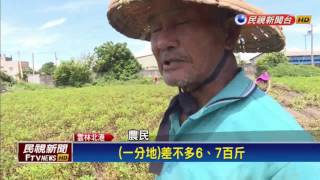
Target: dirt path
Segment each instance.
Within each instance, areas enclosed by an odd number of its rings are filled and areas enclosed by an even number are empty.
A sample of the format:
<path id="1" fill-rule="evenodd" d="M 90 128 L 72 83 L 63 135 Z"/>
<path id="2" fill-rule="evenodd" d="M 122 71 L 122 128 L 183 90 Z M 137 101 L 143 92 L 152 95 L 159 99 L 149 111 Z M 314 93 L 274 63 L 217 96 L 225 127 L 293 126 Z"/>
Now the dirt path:
<path id="1" fill-rule="evenodd" d="M 294 91 L 293 91 L 286 87 L 281 85 L 273 85 L 269 93 L 269 94 L 277 99 L 292 115 L 296 118 L 299 123 L 305 130 L 312 131 L 312 134 L 315 134 L 318 140 L 320 140 L 320 107 L 307 105 L 302 108 L 295 108 L 294 103 L 295 100 L 303 96 L 304 95 L 298 92 Z"/>

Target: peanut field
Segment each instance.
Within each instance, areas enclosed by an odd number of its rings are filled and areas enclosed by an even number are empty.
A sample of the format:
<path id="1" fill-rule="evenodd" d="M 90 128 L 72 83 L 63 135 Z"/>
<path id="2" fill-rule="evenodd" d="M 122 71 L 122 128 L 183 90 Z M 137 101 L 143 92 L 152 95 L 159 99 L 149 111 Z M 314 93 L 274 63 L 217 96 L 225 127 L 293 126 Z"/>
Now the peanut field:
<path id="1" fill-rule="evenodd" d="M 40 164 L 18 164 L 16 154 L 17 141 L 72 141 L 73 134 L 77 132 L 109 132 L 115 136 L 114 141 L 126 141 L 128 129 L 148 129 L 152 140 L 156 134 L 159 123 L 171 97 L 177 93 L 177 89 L 169 87 L 162 83 L 158 84 L 123 84 L 89 86 L 80 88 L 49 88 L 24 86 L 13 89 L 1 95 L 1 176 L 5 179 L 109 179 L 152 179 L 154 175 L 147 173 L 148 163 L 108 163 Z M 284 78 L 273 78 L 273 87 L 270 93 L 286 107 L 294 113 L 300 113 L 298 118 L 300 125 L 309 130 L 320 130 L 320 116 L 316 117 L 320 111 L 320 77 L 294 78 Z M 312 108 L 314 117 L 303 111 L 308 108 Z"/>

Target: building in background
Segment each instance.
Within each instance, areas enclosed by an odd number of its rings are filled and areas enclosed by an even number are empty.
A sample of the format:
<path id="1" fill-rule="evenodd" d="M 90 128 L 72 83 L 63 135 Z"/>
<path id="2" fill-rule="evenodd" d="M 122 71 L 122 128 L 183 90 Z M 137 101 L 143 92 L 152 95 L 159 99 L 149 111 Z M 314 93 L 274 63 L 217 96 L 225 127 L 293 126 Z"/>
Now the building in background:
<path id="1" fill-rule="evenodd" d="M 49 75 L 36 74 L 32 75 L 34 74 L 30 74 L 26 75 L 28 76 L 27 82 L 30 83 L 36 84 L 40 84 L 44 85 L 51 86 L 53 87 L 54 85 L 54 81 L 53 77 Z"/>
<path id="2" fill-rule="evenodd" d="M 155 55 L 149 54 L 151 55 L 139 56 L 141 57 L 136 57 L 137 60 L 140 64 L 142 67 L 142 71 L 141 69 L 140 74 L 144 77 L 159 77 L 161 76 L 159 71 L 158 68 L 157 62 L 154 56 Z"/>
<path id="3" fill-rule="evenodd" d="M 311 55 L 310 51 L 285 51 L 284 53 L 289 59 L 289 63 L 299 65 L 311 65 Z M 318 66 L 320 66 L 320 51 L 315 51 L 313 52 L 314 60 L 314 64 Z M 254 57 L 249 60 L 251 64 L 256 64 L 256 61 L 264 54 L 262 53 Z"/>
<path id="4" fill-rule="evenodd" d="M 311 65 L 311 55 L 310 51 L 293 51 L 289 52 L 285 52 L 285 55 L 289 58 L 289 62 L 293 64 L 302 65 Z M 313 53 L 314 61 L 314 65 L 319 66 L 320 66 L 320 51 L 314 51 Z"/>
<path id="5" fill-rule="evenodd" d="M 0 68 L 0 70 L 4 72 L 8 75 L 12 76 L 15 80 L 21 79 L 22 75 L 24 70 L 26 70 L 30 68 L 29 66 L 29 62 L 25 61 L 14 61 L 13 62 L 12 57 L 6 57 L 5 55 L 1 55 Z"/>

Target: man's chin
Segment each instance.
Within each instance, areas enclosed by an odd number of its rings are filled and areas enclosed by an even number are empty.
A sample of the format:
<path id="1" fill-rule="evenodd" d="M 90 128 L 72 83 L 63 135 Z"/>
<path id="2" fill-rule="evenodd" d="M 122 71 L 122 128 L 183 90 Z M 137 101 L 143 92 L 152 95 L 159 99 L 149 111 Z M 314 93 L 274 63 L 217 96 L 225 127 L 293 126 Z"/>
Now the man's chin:
<path id="1" fill-rule="evenodd" d="M 164 81 L 167 85 L 172 86 L 183 88 L 187 86 L 188 85 L 187 81 L 179 79 L 164 77 Z"/>
<path id="2" fill-rule="evenodd" d="M 178 86 L 178 82 L 176 81 L 164 78 L 164 82 L 169 86 Z"/>
<path id="3" fill-rule="evenodd" d="M 165 83 L 169 86 L 178 87 L 184 90 L 185 91 L 191 91 L 196 88 L 199 84 L 200 83 L 194 83 L 190 81 L 180 79 L 172 78 L 167 77 L 163 76 L 163 79 Z"/>
<path id="4" fill-rule="evenodd" d="M 196 80 L 193 76 L 192 77 L 190 72 L 190 74 L 182 73 L 163 73 L 162 75 L 165 83 L 170 86 L 174 86 L 182 88 L 188 88 L 188 86 L 192 86 L 193 82 L 197 81 Z"/>

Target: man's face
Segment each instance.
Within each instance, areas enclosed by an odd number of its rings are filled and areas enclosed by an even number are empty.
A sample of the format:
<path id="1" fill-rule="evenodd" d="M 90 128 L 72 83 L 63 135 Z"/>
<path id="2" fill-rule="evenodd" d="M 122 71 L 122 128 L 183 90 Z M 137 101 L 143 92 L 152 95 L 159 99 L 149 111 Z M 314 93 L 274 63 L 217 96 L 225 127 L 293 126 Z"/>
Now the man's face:
<path id="1" fill-rule="evenodd" d="M 225 44 L 225 34 L 221 25 L 210 18 L 210 11 L 205 7 L 185 5 L 177 3 L 173 3 L 173 1 L 164 0 L 156 2 L 153 8 L 155 13 L 150 16 L 149 19 L 151 30 L 151 44 L 153 53 L 156 58 L 160 72 L 168 85 L 191 89 L 200 83 L 210 75 L 223 55 Z"/>

